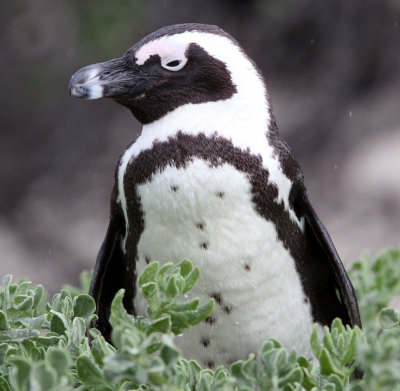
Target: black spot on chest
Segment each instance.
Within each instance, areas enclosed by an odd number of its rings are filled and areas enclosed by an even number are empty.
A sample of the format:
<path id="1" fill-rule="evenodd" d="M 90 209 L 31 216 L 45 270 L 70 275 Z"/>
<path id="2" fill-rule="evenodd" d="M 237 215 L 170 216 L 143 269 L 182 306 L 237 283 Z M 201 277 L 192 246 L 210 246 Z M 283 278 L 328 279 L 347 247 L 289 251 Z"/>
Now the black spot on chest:
<path id="1" fill-rule="evenodd" d="M 216 320 L 214 316 L 210 316 L 208 317 L 203 321 L 207 324 L 211 325 L 215 324 Z"/>
<path id="2" fill-rule="evenodd" d="M 225 304 L 225 305 L 222 306 L 222 310 L 227 314 L 229 315 L 231 311 L 231 306 Z"/>
<path id="3" fill-rule="evenodd" d="M 200 244 L 200 248 L 204 250 L 207 250 L 209 246 L 209 243 L 207 242 L 203 242 Z"/>
<path id="4" fill-rule="evenodd" d="M 222 311 L 229 315 L 232 309 L 232 307 L 224 302 L 222 296 L 219 292 L 214 292 L 210 294 L 210 297 L 214 299 L 217 305 L 221 307 Z"/>
<path id="5" fill-rule="evenodd" d="M 210 369 L 214 369 L 215 365 L 215 362 L 212 360 L 208 360 L 206 363 L 206 367 Z"/>
<path id="6" fill-rule="evenodd" d="M 206 349 L 210 344 L 210 338 L 206 337 L 202 337 L 200 341 L 201 345 L 205 347 Z"/>
<path id="7" fill-rule="evenodd" d="M 209 295 L 211 296 L 210 297 L 214 299 L 217 304 L 220 305 L 222 304 L 222 297 L 220 293 L 213 293 Z"/>

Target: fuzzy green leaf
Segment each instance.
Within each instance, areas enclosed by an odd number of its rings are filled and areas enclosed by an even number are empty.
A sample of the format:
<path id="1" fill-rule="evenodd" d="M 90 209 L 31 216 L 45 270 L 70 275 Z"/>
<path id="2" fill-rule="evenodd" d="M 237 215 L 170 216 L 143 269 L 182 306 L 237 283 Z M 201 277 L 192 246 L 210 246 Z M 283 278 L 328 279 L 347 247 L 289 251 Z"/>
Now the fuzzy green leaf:
<path id="1" fill-rule="evenodd" d="M 196 298 L 187 302 L 174 302 L 168 307 L 173 311 L 179 312 L 184 311 L 195 310 L 198 306 L 200 302 L 200 299 Z"/>
<path id="2" fill-rule="evenodd" d="M 0 309 L 0 332 L 3 331 L 7 330 L 9 328 L 9 324 L 8 323 L 6 314 L 2 311 Z"/>
<path id="3" fill-rule="evenodd" d="M 108 385 L 104 378 L 103 374 L 97 365 L 86 355 L 83 355 L 77 358 L 76 365 L 77 374 L 79 378 L 86 387 L 93 388 L 97 390 L 112 390 L 112 387 Z"/>
<path id="4" fill-rule="evenodd" d="M 44 328 L 47 324 L 47 314 L 46 316 L 45 314 L 37 317 L 27 317 L 16 319 L 13 324 L 19 324 L 27 328 L 32 329 L 37 329 Z"/>
<path id="5" fill-rule="evenodd" d="M 257 381 L 258 373 L 258 366 L 256 362 L 255 363 L 255 358 L 254 354 L 246 361 L 245 361 L 241 369 L 243 375 L 248 379 L 255 381 Z"/>
<path id="6" fill-rule="evenodd" d="M 321 373 L 327 375 L 329 375 L 333 373 L 337 374 L 339 372 L 337 367 L 335 365 L 330 354 L 326 348 L 322 348 L 320 355 L 319 360 L 321 367 Z"/>
<path id="7" fill-rule="evenodd" d="M 34 361 L 38 361 L 44 358 L 44 349 L 42 348 L 37 347 L 34 341 L 29 339 L 25 339 L 21 344 L 23 348 L 23 354 L 24 356 L 29 358 Z"/>
<path id="8" fill-rule="evenodd" d="M 13 277 L 9 274 L 8 274 L 4 276 L 3 280 L 3 284 L 6 290 L 7 288 L 8 290 L 10 283 L 11 285 L 12 278 Z"/>
<path id="9" fill-rule="evenodd" d="M 33 308 L 35 308 L 39 307 L 39 305 L 44 295 L 44 288 L 42 285 L 38 285 L 35 289 L 33 295 Z"/>
<path id="10" fill-rule="evenodd" d="M 379 316 L 379 321 L 382 327 L 386 329 L 394 328 L 394 327 L 399 325 L 400 318 L 399 316 L 399 312 L 394 309 L 390 308 L 386 308 L 381 311 L 381 312 Z"/>
<path id="11" fill-rule="evenodd" d="M 161 350 L 160 352 L 160 356 L 164 363 L 168 366 L 173 364 L 178 358 L 180 354 L 178 349 L 171 345 L 164 345 Z"/>
<path id="12" fill-rule="evenodd" d="M 12 391 L 9 384 L 6 379 L 2 376 L 0 376 L 0 391 Z"/>
<path id="13" fill-rule="evenodd" d="M 58 346 L 61 340 L 65 340 L 65 336 L 55 335 L 48 335 L 46 336 L 38 336 L 36 339 L 37 342 L 42 346 L 46 348 L 50 347 L 51 346 Z"/>
<path id="14" fill-rule="evenodd" d="M 152 321 L 148 328 L 147 333 L 148 334 L 155 332 L 167 333 L 171 331 L 171 318 L 168 314 L 154 321 Z"/>
<path id="15" fill-rule="evenodd" d="M 68 342 L 67 347 L 74 358 L 81 354 L 87 353 L 85 348 L 87 344 L 86 333 L 86 325 L 83 319 L 78 317 L 73 319 L 72 325 L 68 331 Z"/>
<path id="16" fill-rule="evenodd" d="M 157 277 L 158 284 L 159 283 L 161 283 L 164 279 L 165 274 L 172 268 L 174 264 L 171 262 L 169 262 L 165 264 L 158 270 Z"/>
<path id="17" fill-rule="evenodd" d="M 65 335 L 66 330 L 69 328 L 67 319 L 66 318 L 62 313 L 52 310 L 50 311 L 52 315 L 50 321 L 50 331 L 51 331 L 60 335 Z"/>
<path id="18" fill-rule="evenodd" d="M 138 283 L 140 287 L 147 283 L 152 282 L 154 282 L 156 277 L 159 265 L 159 263 L 158 262 L 154 262 L 150 264 L 145 268 L 145 269 L 138 279 Z"/>
<path id="19" fill-rule="evenodd" d="M 13 365 L 13 370 L 10 376 L 11 385 L 12 385 L 14 389 L 19 390 L 29 390 L 28 385 L 29 381 L 29 377 L 31 366 L 28 360 L 22 357 L 9 357 L 8 362 Z"/>
<path id="20" fill-rule="evenodd" d="M 358 330 L 354 330 L 351 332 L 351 336 L 349 340 L 348 342 L 347 340 L 347 349 L 345 354 L 343 358 L 343 362 L 347 364 L 351 362 L 357 358 L 358 338 Z"/>
<path id="21" fill-rule="evenodd" d="M 176 265 L 180 270 L 180 274 L 182 277 L 186 277 L 191 272 L 193 267 L 192 262 L 191 262 L 188 260 L 184 260 L 182 261 Z"/>
<path id="22" fill-rule="evenodd" d="M 211 315 L 212 312 L 214 308 L 214 303 L 215 305 L 214 299 L 210 299 L 208 302 L 201 305 L 195 310 L 189 311 L 189 324 L 191 325 L 195 325 L 201 322 Z"/>
<path id="23" fill-rule="evenodd" d="M 7 342 L 18 342 L 22 341 L 26 339 L 31 339 L 35 338 L 39 335 L 39 331 L 35 330 L 19 329 L 13 329 L 11 328 L 7 330 L 0 332 L 0 343 Z"/>
<path id="24" fill-rule="evenodd" d="M 90 318 L 93 314 L 95 311 L 96 307 L 94 299 L 91 296 L 85 294 L 81 295 L 80 295 L 75 298 L 74 315 L 75 317 Z"/>
<path id="25" fill-rule="evenodd" d="M 141 291 L 143 295 L 145 298 L 149 298 L 153 296 L 157 293 L 157 284 L 154 282 L 150 282 L 143 284 L 141 287 Z"/>
<path id="26" fill-rule="evenodd" d="M 24 295 L 20 295 L 15 297 L 14 300 L 13 308 L 17 310 L 27 310 L 32 308 L 33 302 L 33 297 Z"/>
<path id="27" fill-rule="evenodd" d="M 175 297 L 179 291 L 178 286 L 178 276 L 174 275 L 172 275 L 169 280 L 166 290 L 166 294 L 170 297 Z"/>
<path id="28" fill-rule="evenodd" d="M 310 340 L 310 344 L 313 354 L 319 359 L 321 352 L 321 345 L 319 340 L 318 331 L 318 325 L 316 324 L 314 324 Z"/>
<path id="29" fill-rule="evenodd" d="M 182 293 L 186 293 L 190 291 L 194 286 L 197 282 L 200 276 L 200 269 L 197 267 L 196 267 L 186 276 L 185 281 L 185 286 L 182 292 Z"/>
<path id="30" fill-rule="evenodd" d="M 31 382 L 40 390 L 51 390 L 57 382 L 57 374 L 55 370 L 47 365 L 43 361 L 35 366 L 31 370 Z"/>
<path id="31" fill-rule="evenodd" d="M 125 291 L 122 289 L 120 289 L 115 296 L 111 306 L 110 324 L 115 328 L 125 325 L 130 325 L 134 324 L 134 318 L 128 314 L 123 305 L 123 298 Z"/>
<path id="32" fill-rule="evenodd" d="M 59 376 L 60 376 L 66 373 L 70 365 L 71 361 L 67 351 L 57 348 L 50 347 L 47 352 L 47 358 L 50 364 L 56 371 L 58 375 Z"/>
<path id="33" fill-rule="evenodd" d="M 92 329 L 89 331 L 92 339 L 91 352 L 95 360 L 98 365 L 104 365 L 104 358 L 115 353 L 115 348 L 111 345 L 105 341 L 100 332 L 96 329 Z"/>
<path id="34" fill-rule="evenodd" d="M 7 354 L 8 348 L 9 350 L 9 345 L 7 343 L 3 343 L 1 344 L 0 345 L 0 365 L 2 364 Z"/>
<path id="35" fill-rule="evenodd" d="M 297 367 L 290 369 L 286 374 L 285 374 L 281 376 L 278 383 L 280 387 L 284 387 L 285 385 L 289 385 L 295 383 L 301 383 L 303 380 L 303 374 L 301 369 Z"/>

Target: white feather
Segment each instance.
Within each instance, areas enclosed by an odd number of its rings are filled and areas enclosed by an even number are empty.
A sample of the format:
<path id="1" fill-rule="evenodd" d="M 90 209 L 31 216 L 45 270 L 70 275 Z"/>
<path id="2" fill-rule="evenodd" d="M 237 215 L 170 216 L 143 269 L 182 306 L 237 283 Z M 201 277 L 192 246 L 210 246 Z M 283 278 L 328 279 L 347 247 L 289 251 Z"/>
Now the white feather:
<path id="1" fill-rule="evenodd" d="M 258 215 L 253 207 L 249 181 L 245 174 L 226 164 L 213 168 L 205 161 L 195 159 L 184 168 L 168 167 L 160 173 L 154 174 L 150 181 L 138 187 L 144 218 L 144 231 L 139 240 L 137 270 L 139 275 L 146 266 L 145 258 L 162 263 L 187 258 L 200 268 L 202 274 L 191 295 L 207 301 L 212 293 L 220 294 L 223 306 L 230 306 L 229 314 L 216 304 L 214 314 L 217 322 L 213 325 L 203 323 L 192 328 L 176 341 L 186 357 L 195 359 L 205 365 L 209 361 L 226 365 L 239 358 L 245 358 L 251 352 L 258 352 L 263 342 L 270 337 L 278 338 L 288 348 L 296 348 L 299 353 L 312 357 L 308 341 L 313 323 L 309 304 L 305 303 L 301 282 L 295 268 L 294 260 L 278 238 L 274 224 Z M 135 307 L 139 314 L 145 314 L 144 298 L 139 293 L 135 299 Z M 201 343 L 201 338 L 209 338 L 210 344 L 205 348 Z M 217 197 L 220 192 L 225 193 L 223 198 Z M 250 271 L 245 270 L 245 265 L 250 266 Z M 199 223 L 203 224 L 202 229 L 197 228 Z M 207 242 L 207 250 L 201 245 Z"/>

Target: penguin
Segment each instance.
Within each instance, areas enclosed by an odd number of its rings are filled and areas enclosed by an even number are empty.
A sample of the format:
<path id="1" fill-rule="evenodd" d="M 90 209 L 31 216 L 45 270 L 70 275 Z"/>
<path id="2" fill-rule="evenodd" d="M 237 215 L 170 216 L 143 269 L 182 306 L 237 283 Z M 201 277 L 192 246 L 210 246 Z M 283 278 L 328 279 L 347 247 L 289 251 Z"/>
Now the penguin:
<path id="1" fill-rule="evenodd" d="M 98 254 L 90 289 L 97 306 L 98 319 L 95 326 L 109 339 L 111 330 L 109 324 L 110 306 L 116 292 L 121 288 L 125 289 L 124 306 L 132 315 L 146 315 L 146 302 L 137 288 L 137 277 L 151 261 L 165 263 L 189 259 L 200 268 L 201 276 L 191 295 L 204 301 L 214 297 L 215 307 L 211 316 L 175 339 L 185 358 L 196 360 L 205 367 L 228 366 L 233 362 L 259 350 L 265 340 L 272 337 L 278 339 L 284 346 L 310 358 L 312 354 L 309 341 L 314 323 L 328 327 L 334 318 L 340 317 L 345 325 L 362 327 L 355 292 L 329 235 L 310 203 L 301 170 L 290 148 L 279 134 L 265 82 L 261 72 L 233 37 L 217 26 L 198 24 L 179 24 L 159 29 L 132 46 L 122 57 L 82 68 L 72 76 L 69 88 L 72 96 L 85 99 L 111 98 L 129 109 L 143 125 L 142 132 L 121 156 L 116 168 L 108 230 Z"/>

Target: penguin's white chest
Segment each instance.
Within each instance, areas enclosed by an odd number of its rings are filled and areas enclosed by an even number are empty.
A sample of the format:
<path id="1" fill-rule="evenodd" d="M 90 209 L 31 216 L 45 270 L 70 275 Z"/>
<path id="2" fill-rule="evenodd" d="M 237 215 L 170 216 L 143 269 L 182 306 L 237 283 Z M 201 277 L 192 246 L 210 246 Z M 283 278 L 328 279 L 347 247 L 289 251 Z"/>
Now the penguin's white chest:
<path id="1" fill-rule="evenodd" d="M 204 365 L 212 366 L 221 364 L 228 365 L 237 359 L 246 358 L 250 352 L 257 353 L 265 340 L 271 337 L 277 338 L 290 349 L 294 347 L 301 354 L 311 356 L 309 343 L 312 327 L 311 309 L 305 297 L 300 280 L 295 268 L 294 260 L 278 238 L 274 224 L 264 219 L 256 212 L 252 201 L 250 184 L 246 174 L 225 163 L 217 167 L 212 167 L 204 160 L 194 159 L 183 168 L 169 166 L 152 176 L 150 181 L 138 186 L 144 220 L 144 230 L 139 240 L 137 270 L 139 275 L 144 269 L 147 261 L 158 261 L 162 264 L 170 261 L 177 262 L 187 258 L 200 268 L 201 276 L 190 297 L 200 297 L 203 302 L 214 296 L 216 303 L 212 316 L 204 322 L 190 329 L 182 336 L 176 338 L 176 342 L 187 359 L 195 359 Z M 138 314 L 145 314 L 145 301 L 139 292 L 134 303 Z"/>

